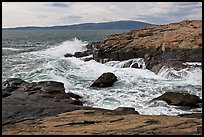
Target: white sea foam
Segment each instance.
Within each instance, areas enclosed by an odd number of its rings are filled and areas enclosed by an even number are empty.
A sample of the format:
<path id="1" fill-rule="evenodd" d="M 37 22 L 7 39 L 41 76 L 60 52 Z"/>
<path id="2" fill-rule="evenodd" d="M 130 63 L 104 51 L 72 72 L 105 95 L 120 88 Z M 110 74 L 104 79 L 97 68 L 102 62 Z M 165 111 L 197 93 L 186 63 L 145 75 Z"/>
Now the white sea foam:
<path id="1" fill-rule="evenodd" d="M 186 62 L 182 64 L 187 65 L 196 65 L 201 66 L 202 65 L 201 62 Z"/>
<path id="2" fill-rule="evenodd" d="M 176 70 L 173 68 L 168 68 L 164 66 L 165 67 L 163 67 L 159 70 L 158 75 L 165 78 L 169 80 L 178 80 L 188 82 L 190 84 L 202 84 L 202 78 L 201 73 L 202 75 L 202 69 L 198 67 L 193 67 L 185 68 L 180 70 Z"/>
<path id="3" fill-rule="evenodd" d="M 3 47 L 2 50 L 15 51 L 19 51 L 23 49 L 15 48 L 7 48 Z"/>
<path id="4" fill-rule="evenodd" d="M 133 58 L 135 59 L 130 59 L 122 61 L 110 61 L 104 64 L 106 64 L 106 65 L 120 68 L 124 68 L 131 67 L 129 68 L 133 67 L 133 65 L 137 64 L 138 68 L 146 69 L 144 68 L 146 68 L 145 63 L 143 58 Z"/>
<path id="5" fill-rule="evenodd" d="M 86 47 L 85 47 L 88 43 L 85 41 L 78 40 L 77 38 L 73 38 L 75 39 L 65 41 L 58 45 L 52 48 L 50 48 L 44 51 L 46 53 L 50 55 L 51 56 L 56 56 L 60 57 L 65 55 L 66 53 L 73 54 L 76 52 L 78 52 L 85 51 L 86 49 Z"/>

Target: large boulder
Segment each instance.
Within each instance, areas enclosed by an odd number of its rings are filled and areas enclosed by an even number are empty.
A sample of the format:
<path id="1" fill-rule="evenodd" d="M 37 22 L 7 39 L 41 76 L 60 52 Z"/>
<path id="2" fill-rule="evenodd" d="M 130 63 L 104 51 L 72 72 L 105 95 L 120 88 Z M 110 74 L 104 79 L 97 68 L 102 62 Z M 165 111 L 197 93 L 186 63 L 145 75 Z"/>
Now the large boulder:
<path id="1" fill-rule="evenodd" d="M 172 92 L 167 92 L 162 95 L 153 99 L 154 100 L 162 100 L 166 102 L 167 102 L 168 105 L 183 106 L 197 107 L 200 102 L 201 104 L 201 100 L 198 96 L 189 94 L 190 93 L 186 93 Z"/>
<path id="2" fill-rule="evenodd" d="M 110 87 L 117 81 L 117 77 L 112 73 L 108 72 L 109 73 L 103 73 L 92 85 L 91 83 L 91 87 Z"/>

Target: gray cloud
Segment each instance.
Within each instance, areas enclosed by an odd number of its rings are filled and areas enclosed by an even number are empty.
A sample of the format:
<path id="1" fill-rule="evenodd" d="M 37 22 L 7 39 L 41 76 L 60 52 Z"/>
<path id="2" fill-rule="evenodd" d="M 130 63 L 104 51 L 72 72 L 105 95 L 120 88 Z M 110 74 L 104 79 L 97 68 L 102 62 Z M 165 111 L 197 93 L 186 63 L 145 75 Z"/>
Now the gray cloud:
<path id="1" fill-rule="evenodd" d="M 166 3 L 157 3 L 159 4 L 152 5 L 148 8 L 147 8 L 146 12 L 142 13 L 140 13 L 135 17 L 130 19 L 138 20 L 141 20 L 152 23 L 158 24 L 162 24 L 174 22 L 177 22 L 181 20 L 188 19 L 200 19 L 202 15 L 202 7 L 201 3 L 197 2 L 171 2 L 171 3 L 164 4 Z"/>
<path id="2" fill-rule="evenodd" d="M 73 4 L 71 3 L 67 3 L 59 2 L 55 2 L 53 3 L 49 6 L 58 7 L 69 7 Z"/>
<path id="3" fill-rule="evenodd" d="M 66 16 L 59 19 L 60 20 L 79 20 L 83 17 L 79 16 Z"/>
<path id="4" fill-rule="evenodd" d="M 182 11 L 182 10 L 191 12 L 191 11 L 196 9 L 197 10 L 202 10 L 202 5 L 198 2 L 184 2 L 182 3 L 175 3 L 175 5 L 178 9 Z"/>
<path id="5" fill-rule="evenodd" d="M 176 5 L 183 6 L 197 6 L 201 4 L 198 2 L 175 2 Z"/>

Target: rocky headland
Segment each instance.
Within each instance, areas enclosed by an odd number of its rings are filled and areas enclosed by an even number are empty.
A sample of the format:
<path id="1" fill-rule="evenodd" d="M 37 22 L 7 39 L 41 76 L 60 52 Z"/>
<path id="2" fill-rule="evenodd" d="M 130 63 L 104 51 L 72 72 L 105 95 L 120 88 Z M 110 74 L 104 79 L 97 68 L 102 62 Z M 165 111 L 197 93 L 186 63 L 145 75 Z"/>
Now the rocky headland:
<path id="1" fill-rule="evenodd" d="M 202 20 L 184 20 L 177 23 L 173 23 L 164 25 L 148 26 L 142 29 L 138 29 L 127 32 L 120 34 L 115 34 L 107 36 L 104 40 L 96 42 L 89 43 L 86 47 L 87 47 L 87 51 L 75 53 L 73 56 L 78 57 L 83 57 L 87 56 L 86 61 L 93 59 L 99 62 L 104 63 L 111 61 L 122 61 L 130 59 L 139 58 L 143 58 L 147 69 L 151 70 L 157 74 L 162 67 L 164 66 L 168 68 L 174 68 L 178 70 L 188 67 L 189 66 L 183 63 L 188 62 L 202 62 Z M 135 68 L 139 68 L 138 64 L 133 64 L 131 59 L 126 66 L 130 66 Z M 93 55 L 93 57 L 88 57 L 89 55 Z M 72 55 L 67 54 L 67 57 Z"/>
<path id="2" fill-rule="evenodd" d="M 49 135 L 92 135 L 96 134 L 101 135 L 184 135 L 202 135 L 202 113 L 197 113 L 181 114 L 176 116 L 160 115 L 141 115 L 134 108 L 126 107 L 120 107 L 112 110 L 83 106 L 83 97 L 67 91 L 65 92 L 64 84 L 60 82 L 54 81 L 27 82 L 21 79 L 15 78 L 10 78 L 2 83 L 2 135 L 15 135 L 13 134 L 25 135 L 35 134 L 42 135 L 44 134 Z M 122 34 L 114 34 L 109 36 L 102 41 L 89 43 L 87 46 L 87 51 L 81 52 L 77 52 L 73 55 L 67 53 L 64 57 L 70 57 L 74 56 L 82 59 L 86 61 L 93 59 L 99 62 L 104 63 L 110 61 L 120 61 L 129 60 L 124 67 L 130 67 L 141 68 L 130 59 L 143 58 L 145 63 L 145 67 L 157 74 L 163 66 L 178 70 L 189 66 L 186 62 L 202 62 L 202 21 L 196 20 L 185 20 L 180 22 L 165 25 L 149 26 L 142 29 L 133 30 Z M 202 101 L 198 96 L 189 94 L 179 93 L 173 90 L 151 100 L 150 101 L 164 100 L 169 105 L 173 105 L 183 107 L 193 108 L 202 106 Z M 112 73 L 108 72 L 103 74 L 90 85 L 90 87 L 99 87 L 98 89 L 112 86 L 117 81 L 117 77 Z"/>

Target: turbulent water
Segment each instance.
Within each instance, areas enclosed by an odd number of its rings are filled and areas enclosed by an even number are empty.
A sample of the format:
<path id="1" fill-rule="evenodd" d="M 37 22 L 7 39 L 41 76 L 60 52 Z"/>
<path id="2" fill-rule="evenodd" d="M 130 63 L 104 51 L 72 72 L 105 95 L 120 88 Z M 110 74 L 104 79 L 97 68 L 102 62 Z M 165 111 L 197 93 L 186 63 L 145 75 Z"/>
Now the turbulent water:
<path id="1" fill-rule="evenodd" d="M 85 62 L 81 59 L 73 57 L 65 58 L 63 54 L 86 50 L 85 45 L 90 42 L 97 41 L 104 39 L 107 35 L 111 34 L 125 32 L 120 30 L 102 31 L 47 31 L 33 31 L 35 30 L 30 31 L 26 30 L 22 31 L 18 30 L 12 31 L 2 31 L 2 82 L 8 78 L 20 78 L 29 82 L 48 80 L 63 82 L 65 86 L 66 92 L 72 92 L 82 96 L 86 106 L 90 106 L 109 109 L 114 109 L 121 106 L 128 107 L 133 107 L 141 114 L 160 114 L 175 115 L 184 113 L 201 112 L 203 108 L 195 108 L 193 109 L 175 106 L 170 106 L 166 103 L 164 101 L 150 102 L 150 100 L 161 95 L 162 94 L 169 91 L 176 91 L 190 93 L 198 96 L 202 99 L 202 68 L 193 66 L 179 71 L 176 71 L 172 69 L 165 68 L 161 69 L 158 75 L 146 69 L 142 58 L 134 59 L 133 62 L 137 62 L 141 69 L 131 68 L 129 67 L 123 68 L 127 61 L 120 62 L 116 61 L 109 62 L 102 64 L 92 60 Z M 118 81 L 114 83 L 113 87 L 103 88 L 96 88 L 90 87 L 91 83 L 98 78 L 101 74 L 106 72 L 112 72 L 117 76 Z M 200 65 L 199 61 L 197 64 Z"/>

